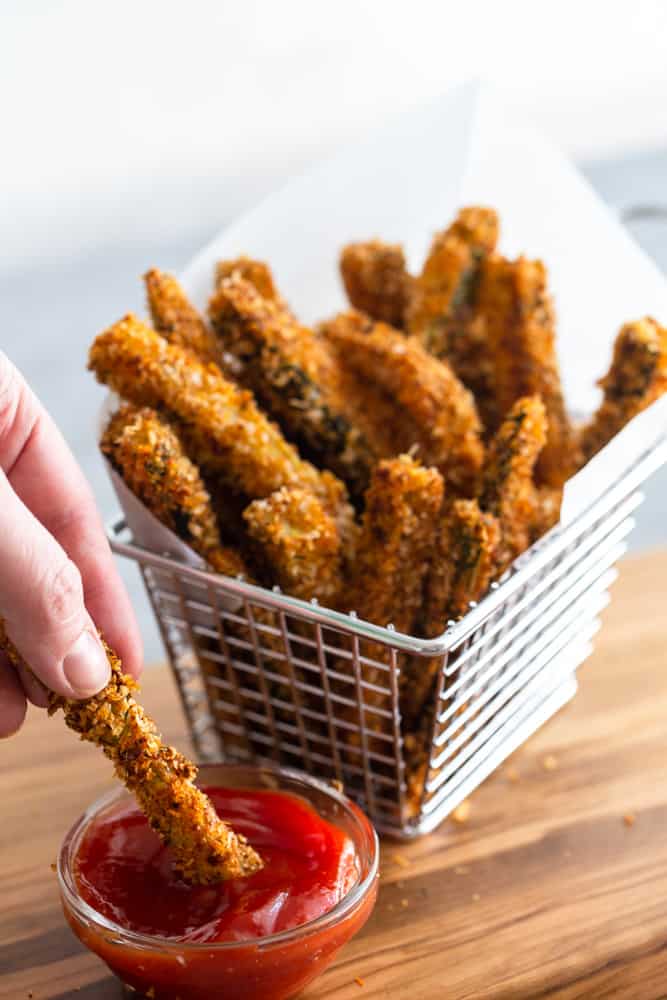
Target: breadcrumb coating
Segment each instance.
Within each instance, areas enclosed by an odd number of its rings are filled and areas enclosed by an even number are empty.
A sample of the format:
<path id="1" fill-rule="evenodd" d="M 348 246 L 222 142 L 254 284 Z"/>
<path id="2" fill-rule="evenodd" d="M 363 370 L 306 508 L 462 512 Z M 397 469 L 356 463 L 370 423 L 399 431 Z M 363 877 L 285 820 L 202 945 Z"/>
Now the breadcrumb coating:
<path id="1" fill-rule="evenodd" d="M 154 327 L 170 343 L 192 350 L 201 361 L 206 362 L 220 363 L 220 355 L 213 335 L 202 317 L 188 299 L 180 284 L 174 276 L 153 268 L 144 275 L 144 279 L 150 313 Z"/>
<path id="2" fill-rule="evenodd" d="M 249 282 L 264 299 L 272 301 L 285 317 L 292 317 L 291 311 L 277 289 L 271 269 L 267 263 L 245 256 L 240 256 L 234 259 L 219 261 L 216 266 L 215 283 L 216 288 L 230 277 L 236 277 Z"/>
<path id="3" fill-rule="evenodd" d="M 400 329 L 404 326 L 406 310 L 412 294 L 413 278 L 408 274 L 403 247 L 399 244 L 390 244 L 376 239 L 371 241 L 351 243 L 344 247 L 340 256 L 340 272 L 347 295 L 351 305 L 376 320 L 382 321 Z"/>
<path id="4" fill-rule="evenodd" d="M 204 473 L 209 471 L 253 499 L 265 497 L 283 486 L 297 486 L 312 490 L 335 516 L 348 517 L 345 486 L 330 473 L 321 472 L 301 458 L 295 449 L 257 407 L 251 393 L 225 378 L 214 366 L 201 364 L 186 350 L 170 343 L 131 314 L 95 338 L 90 352 L 89 367 L 102 382 L 136 405 L 152 407 L 174 419 L 179 435 L 191 458 Z"/>
<path id="5" fill-rule="evenodd" d="M 625 324 L 621 329 L 615 341 L 611 365 L 607 374 L 598 382 L 604 394 L 602 403 L 590 421 L 583 429 L 581 437 L 581 464 L 587 461 L 611 440 L 613 436 L 621 430 L 626 423 L 657 399 L 667 390 L 667 329 L 660 326 L 652 317 L 645 317 L 639 320 Z"/>
<path id="6" fill-rule="evenodd" d="M 239 553 L 222 545 L 216 518 L 209 496 L 198 469 L 184 452 L 176 432 L 154 409 L 124 404 L 111 418 L 101 438 L 100 447 L 129 488 L 160 521 L 207 561 L 215 571 L 228 576 L 247 575 L 247 569 Z"/>
<path id="7" fill-rule="evenodd" d="M 482 474 L 478 499 L 481 510 L 494 515 L 500 523 L 500 541 L 496 550 L 495 574 L 500 575 L 515 558 L 528 548 L 532 540 L 532 528 L 537 518 L 537 498 L 533 475 L 536 462 L 547 438 L 547 422 L 544 405 L 539 396 L 528 396 L 516 401 L 491 442 Z"/>
<path id="8" fill-rule="evenodd" d="M 323 605 L 334 607 L 340 594 L 342 566 L 341 542 L 335 522 L 312 493 L 298 488 L 283 488 L 265 499 L 253 501 L 243 514 L 251 538 L 256 542 L 269 566 L 272 576 L 285 592 L 303 600 L 309 600 L 316 596 Z"/>
<path id="9" fill-rule="evenodd" d="M 494 380 L 498 415 L 506 414 L 519 397 L 539 394 L 544 404 L 549 424 L 548 438 L 537 464 L 536 474 L 539 482 L 555 487 L 560 487 L 573 472 L 575 453 L 573 431 L 565 409 L 555 343 L 555 319 L 553 303 L 547 289 L 547 271 L 543 263 L 522 257 L 513 262 L 492 254 L 482 262 L 478 298 L 478 312 L 485 330 L 494 367 Z"/>
<path id="10" fill-rule="evenodd" d="M 370 471 L 378 456 L 361 427 L 350 419 L 341 390 L 341 376 L 335 355 L 327 344 L 306 327 L 280 312 L 272 301 L 263 298 L 251 283 L 234 274 L 219 283 L 209 305 L 210 319 L 223 349 L 239 361 L 239 378 L 274 418 L 278 420 L 288 436 L 305 448 L 318 464 L 327 465 L 347 482 L 354 494 L 360 495 L 369 481 Z"/>
<path id="11" fill-rule="evenodd" d="M 500 528 L 495 516 L 481 511 L 476 500 L 455 500 L 446 512 L 437 534 L 425 583 L 422 622 L 423 633 L 429 638 L 441 635 L 448 621 L 460 619 L 467 611 L 471 601 L 477 601 L 486 593 L 496 571 L 496 552 L 500 538 Z M 430 659 L 416 656 L 411 658 L 406 669 L 402 709 L 408 725 L 414 725 L 426 707 L 442 661 L 441 657 Z"/>
<path id="12" fill-rule="evenodd" d="M 444 487 L 442 478 L 436 469 L 423 467 L 408 455 L 401 456 L 380 462 L 375 470 L 367 493 L 356 563 L 346 596 L 351 610 L 355 610 L 360 619 L 382 626 L 392 624 L 397 631 L 411 633 L 422 605 L 422 587 L 435 540 L 442 503 Z M 363 642 L 361 654 L 379 662 L 387 661 L 387 650 L 383 645 Z M 364 666 L 364 679 L 370 683 L 379 683 L 378 670 Z M 366 704 L 376 704 L 381 696 L 369 691 L 366 695 Z M 376 726 L 380 724 L 380 717 L 374 717 Z"/>
<path id="13" fill-rule="evenodd" d="M 471 492 L 483 461 L 484 449 L 481 437 L 481 426 L 472 395 L 456 377 L 448 365 L 434 358 L 413 338 L 406 338 L 385 324 L 376 323 L 359 312 L 349 311 L 324 324 L 323 332 L 347 363 L 361 375 L 381 386 L 410 417 L 416 430 L 419 457 L 425 464 L 436 466 L 454 490 L 467 495 Z"/>
<path id="14" fill-rule="evenodd" d="M 481 259 L 495 249 L 499 232 L 499 220 L 496 212 L 490 208 L 473 206 L 463 209 L 449 227 L 435 236 L 420 275 L 415 281 L 406 318 L 408 332 L 419 339 L 427 350 L 435 356 L 447 361 L 464 384 L 473 392 L 484 426 L 494 421 L 495 409 L 493 393 L 493 368 L 483 327 L 476 321 L 474 309 Z"/>
<path id="15" fill-rule="evenodd" d="M 539 486 L 536 491 L 536 512 L 531 531 L 531 541 L 535 541 L 557 524 L 560 518 L 560 514 L 563 494 L 563 487 L 557 487 Z"/>
<path id="16" fill-rule="evenodd" d="M 81 701 L 72 701 L 50 692 L 48 696 L 50 715 L 62 709 L 66 725 L 79 734 L 82 739 L 96 744 L 112 762 L 117 776 L 135 796 L 151 826 L 173 853 L 174 865 L 184 880 L 193 884 L 206 884 L 250 875 L 262 868 L 262 861 L 243 836 L 235 834 L 219 817 L 207 796 L 194 785 L 197 767 L 176 750 L 163 743 L 155 724 L 133 696 L 138 687 L 131 677 L 123 673 L 120 661 L 110 648 L 104 643 L 111 670 L 111 681 L 98 695 Z M 15 665 L 26 665 L 6 634 L 4 624 L 0 619 L 0 644 Z"/>

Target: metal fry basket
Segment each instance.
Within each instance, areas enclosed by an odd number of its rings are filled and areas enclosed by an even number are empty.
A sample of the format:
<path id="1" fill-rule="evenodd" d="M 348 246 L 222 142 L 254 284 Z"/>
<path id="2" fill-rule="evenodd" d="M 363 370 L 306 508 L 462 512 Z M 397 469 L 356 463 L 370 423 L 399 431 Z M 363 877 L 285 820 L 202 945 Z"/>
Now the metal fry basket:
<path id="1" fill-rule="evenodd" d="M 665 407 L 657 402 L 627 427 L 573 481 L 580 480 L 572 502 L 565 498 L 562 521 L 520 558 L 482 600 L 432 641 L 408 636 L 259 587 L 192 568 L 135 542 L 120 517 L 109 531 L 113 550 L 138 563 L 169 657 L 198 754 L 203 760 L 272 761 L 340 782 L 382 832 L 407 838 L 430 832 L 511 753 L 577 691 L 576 670 L 589 654 L 604 609 L 642 497 L 639 487 L 667 458 Z M 438 662 L 438 673 L 431 711 L 424 717 L 420 791 L 408 793 L 410 761 L 402 728 L 399 692 L 401 671 L 409 657 Z"/>

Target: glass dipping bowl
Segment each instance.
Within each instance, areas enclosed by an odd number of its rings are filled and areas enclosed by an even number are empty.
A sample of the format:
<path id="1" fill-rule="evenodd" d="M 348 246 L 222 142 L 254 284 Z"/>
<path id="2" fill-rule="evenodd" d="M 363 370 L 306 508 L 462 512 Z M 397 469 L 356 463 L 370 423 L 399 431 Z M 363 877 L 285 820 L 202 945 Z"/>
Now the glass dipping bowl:
<path id="1" fill-rule="evenodd" d="M 85 946 L 98 955 L 131 992 L 159 1000 L 286 1000 L 300 992 L 330 965 L 340 948 L 363 927 L 372 912 L 377 896 L 379 847 L 377 836 L 369 820 L 349 799 L 324 782 L 291 770 L 257 766 L 206 764 L 199 768 L 198 783 L 204 786 L 282 791 L 303 797 L 322 817 L 343 829 L 355 846 L 359 869 L 358 881 L 330 911 L 293 929 L 248 941 L 193 943 L 133 932 L 101 915 L 81 897 L 75 878 L 75 863 L 83 835 L 92 821 L 132 797 L 122 786 L 99 799 L 86 810 L 65 837 L 58 856 L 58 877 L 63 910 L 72 930 Z"/>

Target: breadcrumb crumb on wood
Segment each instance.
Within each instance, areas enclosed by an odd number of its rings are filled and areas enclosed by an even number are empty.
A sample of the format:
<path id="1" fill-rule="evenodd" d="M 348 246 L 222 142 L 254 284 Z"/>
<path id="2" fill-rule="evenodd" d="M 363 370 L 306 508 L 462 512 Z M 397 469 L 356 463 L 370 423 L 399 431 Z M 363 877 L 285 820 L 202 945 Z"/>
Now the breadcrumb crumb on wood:
<path id="1" fill-rule="evenodd" d="M 194 784 L 197 773 L 196 766 L 176 750 L 164 744 L 154 722 L 135 699 L 136 683 L 130 676 L 123 673 L 120 661 L 110 648 L 104 644 L 111 670 L 111 680 L 99 694 L 81 701 L 72 701 L 50 692 L 48 696 L 48 709 L 50 716 L 61 709 L 67 726 L 85 740 L 96 744 L 113 763 L 116 775 L 136 797 L 152 828 L 173 853 L 174 865 L 185 881 L 195 884 L 206 884 L 251 874 L 262 867 L 262 861 L 243 836 L 235 834 L 218 816 L 210 800 Z M 5 631 L 4 624 L 0 619 L 0 648 L 4 649 L 13 663 L 27 668 Z"/>
<path id="2" fill-rule="evenodd" d="M 365 986 L 365 982 L 363 978 L 359 977 L 355 977 L 354 981 L 359 987 L 363 987 Z"/>
<path id="3" fill-rule="evenodd" d="M 667 329 L 662 327 L 651 316 L 626 324 L 621 328 L 615 342 L 610 370 L 599 383 L 604 394 L 602 403 L 588 424 L 583 428 L 581 436 L 581 460 L 585 463 L 612 439 L 626 423 L 667 391 Z"/>
<path id="4" fill-rule="evenodd" d="M 347 295 L 351 305 L 374 319 L 388 323 L 398 329 L 403 328 L 406 309 L 412 294 L 413 280 L 407 270 L 404 252 L 401 244 L 390 244 L 376 239 L 370 241 L 351 243 L 344 247 L 340 256 L 340 272 Z"/>
<path id="5" fill-rule="evenodd" d="M 628 827 L 634 826 L 636 821 L 636 814 L 632 812 L 627 812 L 629 813 L 624 814 L 623 819 L 624 824 Z"/>
<path id="6" fill-rule="evenodd" d="M 428 353 L 415 338 L 404 338 L 400 333 L 385 324 L 375 323 L 359 312 L 349 311 L 321 325 L 323 335 L 333 344 L 349 366 L 390 394 L 410 418 L 417 434 L 418 455 L 425 465 L 435 466 L 442 474 L 453 491 L 468 494 L 472 491 L 484 457 L 480 422 L 472 395 L 459 380 L 446 362 L 439 361 Z"/>
<path id="7" fill-rule="evenodd" d="M 144 275 L 144 279 L 151 318 L 156 330 L 162 334 L 169 342 L 190 350 L 204 363 L 211 362 L 219 364 L 221 359 L 213 333 L 208 327 L 204 319 L 188 299 L 180 284 L 174 276 L 153 268 Z"/>
<path id="8" fill-rule="evenodd" d="M 470 817 L 471 811 L 471 805 L 470 800 L 465 799 L 454 809 L 451 815 L 454 822 L 460 825 L 466 824 Z"/>
<path id="9" fill-rule="evenodd" d="M 543 769 L 546 771 L 555 771 L 558 767 L 558 761 L 556 757 L 550 754 L 544 757 L 542 763 Z"/>

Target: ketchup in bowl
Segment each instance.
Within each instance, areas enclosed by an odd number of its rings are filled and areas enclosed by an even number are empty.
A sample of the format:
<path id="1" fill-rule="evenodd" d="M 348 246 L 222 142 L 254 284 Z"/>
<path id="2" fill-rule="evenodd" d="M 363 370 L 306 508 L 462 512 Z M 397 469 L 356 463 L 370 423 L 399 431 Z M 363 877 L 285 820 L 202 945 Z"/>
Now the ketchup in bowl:
<path id="1" fill-rule="evenodd" d="M 65 914 L 78 937 L 107 963 L 125 984 L 158 1000 L 213 1000 L 217 997 L 270 1000 L 292 997 L 326 968 L 342 945 L 364 925 L 374 905 L 377 888 L 377 842 L 369 822 L 353 804 L 332 789 L 312 779 L 270 769 L 211 765 L 200 768 L 202 785 L 221 816 L 246 837 L 261 854 L 266 867 L 249 877 L 209 886 L 187 886 L 174 871 L 169 854 L 130 796 L 121 789 L 91 808 L 66 838 L 58 864 Z"/>

